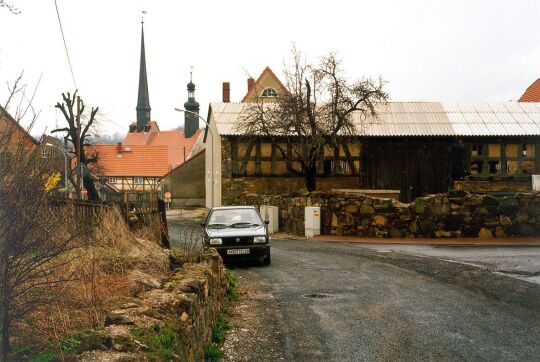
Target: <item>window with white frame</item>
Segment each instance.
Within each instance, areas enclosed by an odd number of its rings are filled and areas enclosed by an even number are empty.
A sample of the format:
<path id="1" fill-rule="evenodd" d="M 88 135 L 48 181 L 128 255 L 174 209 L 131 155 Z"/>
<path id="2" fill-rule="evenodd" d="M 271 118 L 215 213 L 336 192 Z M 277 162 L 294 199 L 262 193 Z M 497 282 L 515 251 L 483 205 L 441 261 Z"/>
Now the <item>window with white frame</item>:
<path id="1" fill-rule="evenodd" d="M 55 153 L 56 152 L 52 149 L 46 148 L 42 150 L 42 158 L 46 159 L 54 157 Z"/>
<path id="2" fill-rule="evenodd" d="M 140 185 L 144 184 L 144 178 L 142 177 L 134 177 L 134 181 L 133 181 L 135 185 Z"/>
<path id="3" fill-rule="evenodd" d="M 107 180 L 108 183 L 113 184 L 117 183 L 117 178 L 115 177 L 108 177 Z"/>
<path id="4" fill-rule="evenodd" d="M 276 90 L 272 88 L 265 88 L 262 93 L 261 96 L 262 97 L 277 97 L 278 95 Z"/>

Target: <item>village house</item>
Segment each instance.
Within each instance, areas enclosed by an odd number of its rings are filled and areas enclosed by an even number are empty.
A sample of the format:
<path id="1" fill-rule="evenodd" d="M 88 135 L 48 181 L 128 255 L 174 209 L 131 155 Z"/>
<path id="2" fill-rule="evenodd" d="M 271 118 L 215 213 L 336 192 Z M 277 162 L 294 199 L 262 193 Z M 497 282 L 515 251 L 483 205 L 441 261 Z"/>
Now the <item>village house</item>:
<path id="1" fill-rule="evenodd" d="M 124 146 L 120 143 L 116 145 L 94 145 L 88 150 L 89 154 L 97 153 L 99 162 L 91 165 L 91 172 L 99 182 L 98 190 L 102 199 L 106 201 L 118 201 L 131 202 L 148 200 L 153 195 L 157 195 L 161 192 L 160 183 L 160 178 L 168 172 L 167 158 L 167 146 L 150 146 L 144 145 Z"/>
<path id="2" fill-rule="evenodd" d="M 3 155 L 0 155 L 3 159 L 8 157 L 7 153 L 16 151 L 19 146 L 23 146 L 25 148 L 34 149 L 40 143 L 26 131 L 4 108 L 0 106 L 0 135 L 2 135 L 2 140 L 8 143 L 5 148 L 7 149 Z"/>
<path id="3" fill-rule="evenodd" d="M 535 81 L 530 85 L 519 99 L 518 102 L 540 102 L 540 79 L 538 79 Z"/>

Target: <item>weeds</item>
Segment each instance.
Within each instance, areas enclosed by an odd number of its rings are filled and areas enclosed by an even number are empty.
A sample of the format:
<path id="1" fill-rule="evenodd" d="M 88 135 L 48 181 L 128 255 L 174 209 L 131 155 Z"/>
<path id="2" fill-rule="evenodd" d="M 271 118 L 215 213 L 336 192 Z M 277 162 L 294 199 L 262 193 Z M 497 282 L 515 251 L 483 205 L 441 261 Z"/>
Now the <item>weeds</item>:
<path id="1" fill-rule="evenodd" d="M 238 299 L 237 290 L 237 281 L 235 277 L 232 272 L 228 269 L 226 269 L 226 275 L 228 283 L 227 290 L 228 299 L 231 301 L 237 300 Z"/>
<path id="2" fill-rule="evenodd" d="M 203 235 L 201 231 L 197 229 L 189 228 L 183 228 L 180 233 L 180 243 L 179 248 L 180 252 L 185 256 L 186 262 L 198 262 L 200 256 L 203 251 Z"/>
<path id="3" fill-rule="evenodd" d="M 208 344 L 205 348 L 205 361 L 219 361 L 223 354 L 221 350 L 220 346 L 224 341 L 226 332 L 229 328 L 228 320 L 226 312 L 223 312 L 218 318 L 212 329 L 212 342 Z"/>
<path id="4" fill-rule="evenodd" d="M 149 347 L 146 355 L 152 360 L 165 360 L 174 359 L 185 354 L 184 347 L 181 342 L 181 336 L 172 323 L 168 323 L 163 325 L 156 324 L 150 329 L 137 329 L 132 332 L 133 336 L 139 341 Z"/>
<path id="5" fill-rule="evenodd" d="M 223 354 L 219 346 L 215 343 L 209 343 L 205 348 L 205 361 L 210 362 L 216 362 L 220 360 L 223 355 Z"/>
<path id="6" fill-rule="evenodd" d="M 228 328 L 228 321 L 225 312 L 218 317 L 218 321 L 215 324 L 213 328 L 213 342 L 220 344 L 224 342 L 225 338 L 225 334 Z"/>

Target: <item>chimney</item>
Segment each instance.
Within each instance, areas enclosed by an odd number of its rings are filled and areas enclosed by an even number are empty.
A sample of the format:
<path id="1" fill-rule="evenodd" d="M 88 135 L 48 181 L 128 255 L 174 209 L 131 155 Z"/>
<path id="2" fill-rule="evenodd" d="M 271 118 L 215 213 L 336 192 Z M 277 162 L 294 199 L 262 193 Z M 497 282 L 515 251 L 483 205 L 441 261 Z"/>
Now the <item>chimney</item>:
<path id="1" fill-rule="evenodd" d="M 117 153 L 118 157 L 121 157 L 122 153 L 122 144 L 123 143 L 119 142 L 117 144 Z"/>
<path id="2" fill-rule="evenodd" d="M 223 82 L 223 89 L 222 98 L 224 103 L 229 103 L 230 101 L 230 83 L 228 82 Z"/>
<path id="3" fill-rule="evenodd" d="M 254 80 L 252 77 L 249 77 L 247 80 L 247 91 L 249 92 L 253 86 L 255 81 Z"/>

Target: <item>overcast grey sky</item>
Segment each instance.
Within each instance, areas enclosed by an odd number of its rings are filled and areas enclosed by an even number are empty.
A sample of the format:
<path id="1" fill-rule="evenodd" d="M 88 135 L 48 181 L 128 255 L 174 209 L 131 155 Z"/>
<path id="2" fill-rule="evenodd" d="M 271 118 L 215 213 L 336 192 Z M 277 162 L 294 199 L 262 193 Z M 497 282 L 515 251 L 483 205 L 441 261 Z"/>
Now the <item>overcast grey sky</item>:
<path id="1" fill-rule="evenodd" d="M 231 101 L 240 101 L 245 93 L 247 75 L 258 76 L 265 66 L 270 66 L 280 78 L 293 41 L 312 61 L 333 50 L 342 58 L 346 74 L 352 78 L 381 75 L 388 82 L 387 89 L 393 101 L 504 101 L 517 99 L 530 83 L 540 76 L 540 0 L 445 0 L 377 1 L 356 0 L 310 1 L 274 0 L 270 2 L 241 0 L 146 1 L 142 0 L 57 0 L 77 84 L 81 95 L 88 105 L 99 106 L 103 113 L 102 127 L 107 133 L 126 132 L 129 124 L 135 120 L 140 50 L 140 12 L 145 9 L 145 40 L 152 119 L 158 121 L 161 129 L 171 129 L 183 123 L 183 116 L 172 109 L 183 106 L 187 96 L 186 87 L 189 77 L 190 66 L 194 66 L 197 99 L 201 104 L 201 115 L 206 116 L 209 102 L 221 101 L 221 82 L 231 81 Z M 53 129 L 61 117 L 53 108 L 63 92 L 74 88 L 64 50 L 53 0 L 6 0 L 21 10 L 21 15 L 13 15 L 0 7 L 0 101 L 6 98 L 6 81 L 13 81 L 22 70 L 30 87 L 42 76 L 34 106 L 43 111 L 34 133 Z"/>

